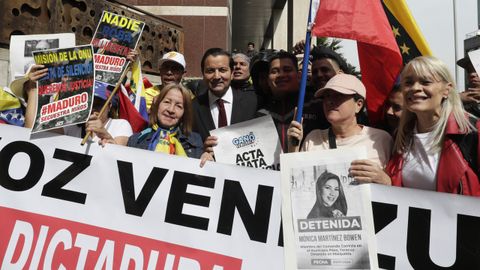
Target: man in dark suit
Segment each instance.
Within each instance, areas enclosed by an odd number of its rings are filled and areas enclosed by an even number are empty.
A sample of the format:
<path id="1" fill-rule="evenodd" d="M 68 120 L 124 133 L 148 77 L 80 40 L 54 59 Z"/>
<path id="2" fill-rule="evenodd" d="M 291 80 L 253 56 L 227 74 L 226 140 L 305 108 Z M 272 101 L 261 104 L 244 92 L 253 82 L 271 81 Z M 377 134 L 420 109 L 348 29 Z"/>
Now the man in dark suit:
<path id="1" fill-rule="evenodd" d="M 241 122 L 255 118 L 257 109 L 257 95 L 252 91 L 246 92 L 232 89 L 230 85 L 233 77 L 233 69 L 234 63 L 230 54 L 222 49 L 218 48 L 211 48 L 206 51 L 202 59 L 201 66 L 204 84 L 208 86 L 208 91 L 197 96 L 193 103 L 195 117 L 194 130 L 200 134 L 205 144 L 206 151 L 211 151 L 211 147 L 216 145 L 216 137 L 210 136 L 209 131 L 220 127 Z"/>

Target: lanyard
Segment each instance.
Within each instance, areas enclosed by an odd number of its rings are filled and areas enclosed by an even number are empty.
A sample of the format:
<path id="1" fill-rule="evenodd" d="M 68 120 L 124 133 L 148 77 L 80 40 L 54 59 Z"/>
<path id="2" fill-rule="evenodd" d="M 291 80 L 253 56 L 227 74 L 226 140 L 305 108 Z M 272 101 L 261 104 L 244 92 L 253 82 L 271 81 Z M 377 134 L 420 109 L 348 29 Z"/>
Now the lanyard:
<path id="1" fill-rule="evenodd" d="M 334 133 L 333 132 L 332 128 L 330 128 L 329 127 L 328 132 L 329 148 L 331 149 L 335 149 L 337 148 L 336 143 L 336 138 Z"/>

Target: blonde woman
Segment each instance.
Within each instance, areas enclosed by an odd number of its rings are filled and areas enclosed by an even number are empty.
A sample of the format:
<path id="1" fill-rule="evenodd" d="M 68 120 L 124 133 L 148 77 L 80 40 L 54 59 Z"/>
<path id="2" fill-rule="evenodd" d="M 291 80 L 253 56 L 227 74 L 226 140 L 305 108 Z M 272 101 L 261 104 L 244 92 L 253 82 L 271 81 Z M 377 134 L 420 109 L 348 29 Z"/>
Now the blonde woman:
<path id="1" fill-rule="evenodd" d="M 422 56 L 410 61 L 405 67 L 401 75 L 401 86 L 404 99 L 404 109 L 400 121 L 394 146 L 393 156 L 389 162 L 386 170 L 394 185 L 436 191 L 476 196 L 480 196 L 480 187 L 477 168 L 478 152 L 478 136 L 474 124 L 476 120 L 464 110 L 451 75 L 445 64 L 435 58 Z"/>

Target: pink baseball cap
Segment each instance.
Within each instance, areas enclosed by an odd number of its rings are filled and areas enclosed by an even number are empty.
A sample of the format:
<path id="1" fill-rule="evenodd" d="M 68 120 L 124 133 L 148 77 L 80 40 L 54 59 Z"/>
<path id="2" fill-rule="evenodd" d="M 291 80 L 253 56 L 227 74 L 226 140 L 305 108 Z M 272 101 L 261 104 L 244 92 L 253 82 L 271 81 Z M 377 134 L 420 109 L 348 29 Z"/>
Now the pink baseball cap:
<path id="1" fill-rule="evenodd" d="M 366 89 L 363 83 L 354 75 L 346 74 L 341 73 L 336 75 L 330 79 L 327 83 L 324 88 L 317 90 L 314 96 L 317 98 L 321 96 L 326 90 L 331 90 L 347 95 L 359 94 L 361 96 L 366 100 Z"/>

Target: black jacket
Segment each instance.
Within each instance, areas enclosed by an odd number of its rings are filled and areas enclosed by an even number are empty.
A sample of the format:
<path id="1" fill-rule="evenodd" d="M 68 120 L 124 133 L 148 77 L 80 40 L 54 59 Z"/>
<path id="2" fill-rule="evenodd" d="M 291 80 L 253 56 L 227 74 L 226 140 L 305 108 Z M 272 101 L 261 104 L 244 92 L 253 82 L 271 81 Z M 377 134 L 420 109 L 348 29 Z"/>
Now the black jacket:
<path id="1" fill-rule="evenodd" d="M 231 89 L 233 96 L 232 110 L 230 119 L 231 125 L 252 119 L 256 117 L 257 105 L 258 100 L 256 94 L 252 91 L 242 91 L 234 89 Z M 211 114 L 208 96 L 208 92 L 206 92 L 196 97 L 196 98 L 193 102 L 194 124 L 193 131 L 200 133 L 203 142 L 210 135 L 209 131 L 216 128 Z"/>

